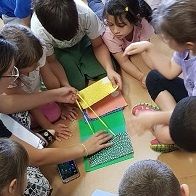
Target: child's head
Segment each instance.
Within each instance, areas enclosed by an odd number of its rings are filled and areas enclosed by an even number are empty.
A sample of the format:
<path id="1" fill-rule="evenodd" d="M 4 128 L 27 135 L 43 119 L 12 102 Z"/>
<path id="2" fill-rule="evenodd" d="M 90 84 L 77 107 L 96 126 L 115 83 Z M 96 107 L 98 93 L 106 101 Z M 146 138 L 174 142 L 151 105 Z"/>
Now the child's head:
<path id="1" fill-rule="evenodd" d="M 196 99 L 195 95 L 194 97 L 190 96 L 192 97 L 187 97 L 178 102 L 172 114 L 169 125 L 170 133 L 172 139 L 176 145 L 183 149 L 187 151 L 192 151 L 190 152 L 196 151 L 196 103 Z"/>
<path id="2" fill-rule="evenodd" d="M 7 195 L 5 196 L 12 195 L 23 195 L 24 191 L 26 187 L 26 170 L 29 162 L 28 161 L 28 155 L 25 149 L 19 144 L 9 139 L 2 139 L 1 137 L 0 142 L 0 195 L 2 196 Z"/>
<path id="3" fill-rule="evenodd" d="M 119 196 L 188 196 L 189 194 L 189 190 L 187 185 L 180 185 L 178 180 L 173 173 L 170 168 L 169 168 L 164 164 L 159 161 L 155 160 L 142 160 L 144 161 L 139 161 L 130 166 L 125 173 L 121 182 L 119 186 Z"/>
<path id="4" fill-rule="evenodd" d="M 17 52 L 17 48 L 11 43 L 3 37 L 1 35 L 0 38 L 0 94 L 4 92 L 4 90 L 8 87 L 10 83 L 17 79 L 18 75 L 19 77 L 17 69 L 14 66 L 14 62 L 15 56 Z"/>
<path id="5" fill-rule="evenodd" d="M 149 5 L 143 0 L 110 0 L 106 2 L 104 9 L 103 16 L 104 20 L 109 27 L 113 34 L 117 36 L 120 40 L 121 39 L 127 36 L 133 32 L 134 25 L 137 25 L 136 26 L 140 24 L 142 18 L 146 18 L 150 22 L 151 18 L 152 11 Z"/>
<path id="6" fill-rule="evenodd" d="M 79 24 L 78 19 L 78 14 L 76 6 L 74 0 L 35 0 L 34 7 L 35 12 L 39 20 L 45 29 L 55 38 L 59 40 L 71 40 L 76 34 L 77 33 Z"/>
<path id="7" fill-rule="evenodd" d="M 162 35 L 169 46 L 171 48 L 177 51 L 182 51 L 186 49 L 195 50 L 196 38 L 196 1 L 190 0 L 164 0 L 159 6 L 153 13 L 153 19 L 152 21 L 154 25 L 156 31 Z"/>
<path id="8" fill-rule="evenodd" d="M 32 71 L 38 66 L 37 63 L 42 56 L 43 55 L 43 51 L 42 46 L 40 42 L 32 33 L 30 29 L 24 26 L 20 25 L 6 25 L 2 28 L 1 33 L 6 40 L 7 40 L 16 45 L 18 49 L 17 54 L 15 58 L 15 66 L 20 70 L 20 74 L 24 72 L 24 74 L 28 73 Z"/>

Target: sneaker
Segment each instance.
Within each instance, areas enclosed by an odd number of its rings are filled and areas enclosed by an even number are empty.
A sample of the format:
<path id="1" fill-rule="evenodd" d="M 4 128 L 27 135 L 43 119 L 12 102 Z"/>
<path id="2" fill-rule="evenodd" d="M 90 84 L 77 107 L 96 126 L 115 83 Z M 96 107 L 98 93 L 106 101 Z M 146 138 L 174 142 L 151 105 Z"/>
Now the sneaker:
<path id="1" fill-rule="evenodd" d="M 156 139 L 155 139 L 151 141 L 150 148 L 154 151 L 158 152 L 165 153 L 171 152 L 180 149 L 174 144 L 164 144 L 158 143 L 160 142 Z"/>
<path id="2" fill-rule="evenodd" d="M 139 112 L 148 111 L 159 111 L 160 110 L 159 107 L 148 103 L 142 103 L 135 105 L 132 109 L 132 114 L 135 115 L 139 114 Z"/>

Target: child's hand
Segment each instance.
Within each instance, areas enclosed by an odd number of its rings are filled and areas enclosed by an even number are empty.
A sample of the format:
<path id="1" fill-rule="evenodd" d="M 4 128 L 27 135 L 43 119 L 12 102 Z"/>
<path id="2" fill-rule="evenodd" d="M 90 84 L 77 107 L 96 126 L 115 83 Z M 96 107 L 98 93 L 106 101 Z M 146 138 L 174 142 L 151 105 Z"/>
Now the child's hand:
<path id="1" fill-rule="evenodd" d="M 67 138 L 71 137 L 71 132 L 72 132 L 68 127 L 68 126 L 62 123 L 58 123 L 58 122 L 56 123 L 51 125 L 49 129 L 51 129 L 55 130 L 55 135 L 57 140 L 60 141 L 62 140 L 60 139 L 69 139 Z"/>
<path id="2" fill-rule="evenodd" d="M 68 119 L 72 121 L 76 120 L 78 116 L 77 108 L 69 104 L 63 104 L 62 107 L 62 111 L 61 118 L 65 120 Z"/>
<path id="3" fill-rule="evenodd" d="M 122 90 L 122 83 L 121 76 L 115 71 L 111 69 L 112 70 L 107 71 L 107 75 L 110 81 L 111 81 L 114 88 L 115 88 L 117 85 L 119 89 Z"/>
<path id="4" fill-rule="evenodd" d="M 152 125 L 151 121 L 149 117 L 149 114 L 153 112 L 149 112 L 145 111 L 140 113 L 136 116 L 132 116 L 131 119 L 130 124 L 135 134 L 136 133 L 137 135 L 141 135 L 145 132 L 148 131 L 152 131 L 153 129 L 153 123 Z"/>
<path id="5" fill-rule="evenodd" d="M 101 149 L 111 146 L 112 144 L 108 142 L 112 137 L 113 136 L 108 134 L 108 133 L 101 131 L 96 133 L 92 136 L 92 137 L 83 143 L 86 148 L 87 152 L 88 156 L 89 155 L 101 150 Z"/>
<path id="6" fill-rule="evenodd" d="M 63 88 L 54 89 L 53 91 L 55 92 L 56 98 L 56 102 L 67 103 L 71 103 L 71 104 L 75 103 L 77 96 L 77 90 L 75 88 L 71 87 L 61 87 Z"/>
<path id="7" fill-rule="evenodd" d="M 146 41 L 139 41 L 141 42 L 136 42 L 129 45 L 125 50 L 123 54 L 124 56 L 127 55 L 132 55 L 144 52 L 146 50 L 152 46 L 152 44 L 150 42 Z"/>

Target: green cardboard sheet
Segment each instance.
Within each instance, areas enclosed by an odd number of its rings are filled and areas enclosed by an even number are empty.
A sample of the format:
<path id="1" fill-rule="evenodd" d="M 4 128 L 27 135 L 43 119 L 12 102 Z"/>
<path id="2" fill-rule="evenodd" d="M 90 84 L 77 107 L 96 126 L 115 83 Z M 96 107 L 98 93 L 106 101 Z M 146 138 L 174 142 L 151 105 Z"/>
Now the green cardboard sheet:
<path id="1" fill-rule="evenodd" d="M 102 117 L 102 119 L 115 134 L 121 133 L 125 132 L 125 123 L 123 113 L 122 111 L 118 111 L 113 113 L 107 115 L 107 116 Z M 84 158 L 84 163 L 85 169 L 87 172 L 96 170 L 97 169 L 101 168 L 129 159 L 133 157 L 133 152 L 131 148 L 131 153 L 127 155 L 120 157 L 110 161 L 97 165 L 93 167 L 90 166 L 88 157 L 86 158 Z M 85 141 L 86 140 L 92 135 L 92 132 L 88 126 L 84 119 L 79 120 L 80 137 L 81 141 Z M 91 120 L 90 123 L 91 125 L 95 131 L 96 132 L 102 130 L 106 130 L 106 129 L 102 123 L 97 119 L 95 120 Z"/>

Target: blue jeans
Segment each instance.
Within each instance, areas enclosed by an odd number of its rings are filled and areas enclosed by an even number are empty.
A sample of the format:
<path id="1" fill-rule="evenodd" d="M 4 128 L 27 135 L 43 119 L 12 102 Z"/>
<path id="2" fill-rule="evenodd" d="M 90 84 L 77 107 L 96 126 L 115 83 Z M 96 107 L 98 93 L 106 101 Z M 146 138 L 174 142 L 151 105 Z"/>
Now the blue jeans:
<path id="1" fill-rule="evenodd" d="M 103 15 L 104 5 L 102 1 L 103 0 L 87 0 L 88 4 L 88 6 L 92 9 L 95 14 L 96 12 L 96 14 L 100 19 L 101 21 L 103 19 Z"/>

